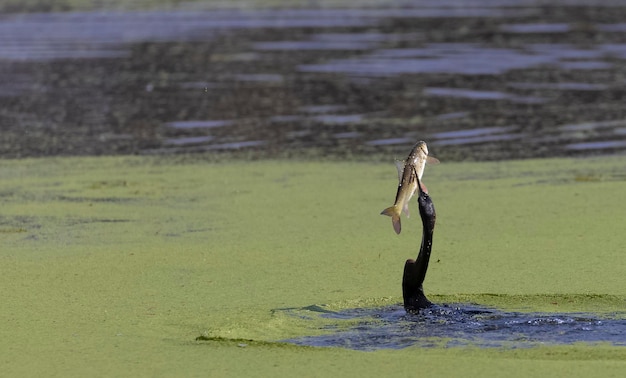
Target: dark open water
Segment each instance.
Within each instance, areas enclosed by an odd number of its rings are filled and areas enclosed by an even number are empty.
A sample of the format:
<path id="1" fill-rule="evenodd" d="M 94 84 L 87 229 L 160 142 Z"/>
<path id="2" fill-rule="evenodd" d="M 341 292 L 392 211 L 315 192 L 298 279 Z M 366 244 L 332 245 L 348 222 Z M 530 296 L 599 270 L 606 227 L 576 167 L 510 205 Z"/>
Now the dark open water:
<path id="1" fill-rule="evenodd" d="M 432 153 L 442 160 L 474 160 L 624 153 L 626 149 L 626 4 L 618 1 L 559 1 L 502 0 L 484 2 L 450 1 L 433 3 L 422 1 L 392 2 L 389 8 L 246 10 L 204 10 L 198 6 L 162 11 L 3 14 L 0 22 L 0 157 L 109 154 L 157 154 L 238 151 L 248 157 L 323 156 L 347 157 L 403 155 L 416 140 L 428 140 Z"/>
<path id="2" fill-rule="evenodd" d="M 542 345 L 560 345 L 576 343 L 607 343 L 618 346 L 626 346 L 626 320 L 623 313 L 601 316 L 596 314 L 576 313 L 532 313 L 512 312 L 466 304 L 452 304 L 450 305 L 436 305 L 417 314 L 407 314 L 400 305 L 379 308 L 349 309 L 334 312 L 319 308 L 316 315 L 322 318 L 336 320 L 337 324 L 328 326 L 332 333 L 320 336 L 309 336 L 285 341 L 300 345 L 327 347 L 340 347 L 359 350 L 398 349 L 414 346 L 423 347 L 452 347 L 469 346 L 507 348 L 524 348 Z M 309 317 L 316 312 L 316 305 L 305 309 L 287 310 L 292 316 Z M 348 321 L 357 322 L 354 326 L 347 327 L 341 323 Z"/>

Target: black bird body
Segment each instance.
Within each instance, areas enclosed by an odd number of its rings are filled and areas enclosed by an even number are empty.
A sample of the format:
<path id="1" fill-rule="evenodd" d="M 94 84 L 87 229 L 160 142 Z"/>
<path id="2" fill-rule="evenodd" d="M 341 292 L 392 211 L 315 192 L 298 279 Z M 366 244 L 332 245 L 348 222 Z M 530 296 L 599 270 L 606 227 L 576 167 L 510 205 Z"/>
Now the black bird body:
<path id="1" fill-rule="evenodd" d="M 433 236 L 436 220 L 436 214 L 433 202 L 428 194 L 422 190 L 418 182 L 418 188 L 419 194 L 417 198 L 421 218 L 423 226 L 422 236 L 422 240 L 419 253 L 416 260 L 408 259 L 405 263 L 402 285 L 403 291 L 404 307 L 407 312 L 415 312 L 432 305 L 423 292 L 423 284 L 428 266 L 432 248 Z"/>

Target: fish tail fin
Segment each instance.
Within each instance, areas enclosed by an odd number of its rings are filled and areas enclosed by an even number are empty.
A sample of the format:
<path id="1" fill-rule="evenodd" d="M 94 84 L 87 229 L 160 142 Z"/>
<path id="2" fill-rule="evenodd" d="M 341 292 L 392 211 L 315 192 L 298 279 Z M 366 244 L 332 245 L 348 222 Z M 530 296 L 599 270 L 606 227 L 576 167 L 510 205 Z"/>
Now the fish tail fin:
<path id="1" fill-rule="evenodd" d="M 381 215 L 386 215 L 391 217 L 392 219 L 392 223 L 394 230 L 397 234 L 400 234 L 401 230 L 400 212 L 399 212 L 395 206 L 392 206 L 385 209 L 381 212 Z"/>

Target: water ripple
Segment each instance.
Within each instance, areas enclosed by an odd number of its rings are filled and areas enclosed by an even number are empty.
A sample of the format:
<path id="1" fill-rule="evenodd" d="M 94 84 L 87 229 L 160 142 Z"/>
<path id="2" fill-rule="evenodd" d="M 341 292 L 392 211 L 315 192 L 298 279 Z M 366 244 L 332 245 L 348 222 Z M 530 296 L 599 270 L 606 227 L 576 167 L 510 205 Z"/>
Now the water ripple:
<path id="1" fill-rule="evenodd" d="M 340 347 L 359 350 L 400 349 L 413 346 L 422 347 L 454 347 L 465 346 L 521 348 L 545 345 L 571 344 L 581 342 L 594 343 L 607 342 L 617 346 L 626 346 L 626 319 L 617 316 L 607 317 L 585 313 L 534 313 L 510 312 L 468 304 L 452 304 L 450 305 L 436 305 L 417 314 L 407 314 L 400 305 L 389 306 L 377 308 L 355 308 L 335 312 L 326 310 L 318 311 L 319 318 L 337 319 L 336 332 L 319 336 L 309 336 L 285 341 L 296 344 L 323 347 Z M 348 328 L 342 328 L 340 322 L 356 320 L 356 324 Z"/>

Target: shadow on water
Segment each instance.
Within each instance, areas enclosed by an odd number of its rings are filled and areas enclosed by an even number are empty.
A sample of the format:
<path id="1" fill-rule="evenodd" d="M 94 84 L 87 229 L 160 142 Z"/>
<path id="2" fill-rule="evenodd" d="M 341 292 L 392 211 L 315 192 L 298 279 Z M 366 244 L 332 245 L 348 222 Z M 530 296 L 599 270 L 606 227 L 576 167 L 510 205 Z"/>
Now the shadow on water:
<path id="1" fill-rule="evenodd" d="M 492 348 L 524 348 L 542 345 L 557 345 L 577 343 L 608 343 L 618 346 L 626 346 L 626 319 L 621 315 L 603 316 L 587 313 L 537 313 L 511 312 L 470 304 L 450 304 L 448 305 L 436 305 L 417 314 L 406 313 L 402 306 L 397 305 L 374 308 L 358 308 L 335 311 L 330 311 L 318 306 L 286 310 L 290 315 L 305 318 L 317 317 L 337 322 L 325 327 L 336 332 L 317 336 L 308 336 L 284 341 L 300 345 L 323 347 L 339 347 L 359 350 L 400 349 L 413 346 L 422 347 L 450 347 L 473 346 Z M 348 321 L 350 326 L 341 326 Z"/>

